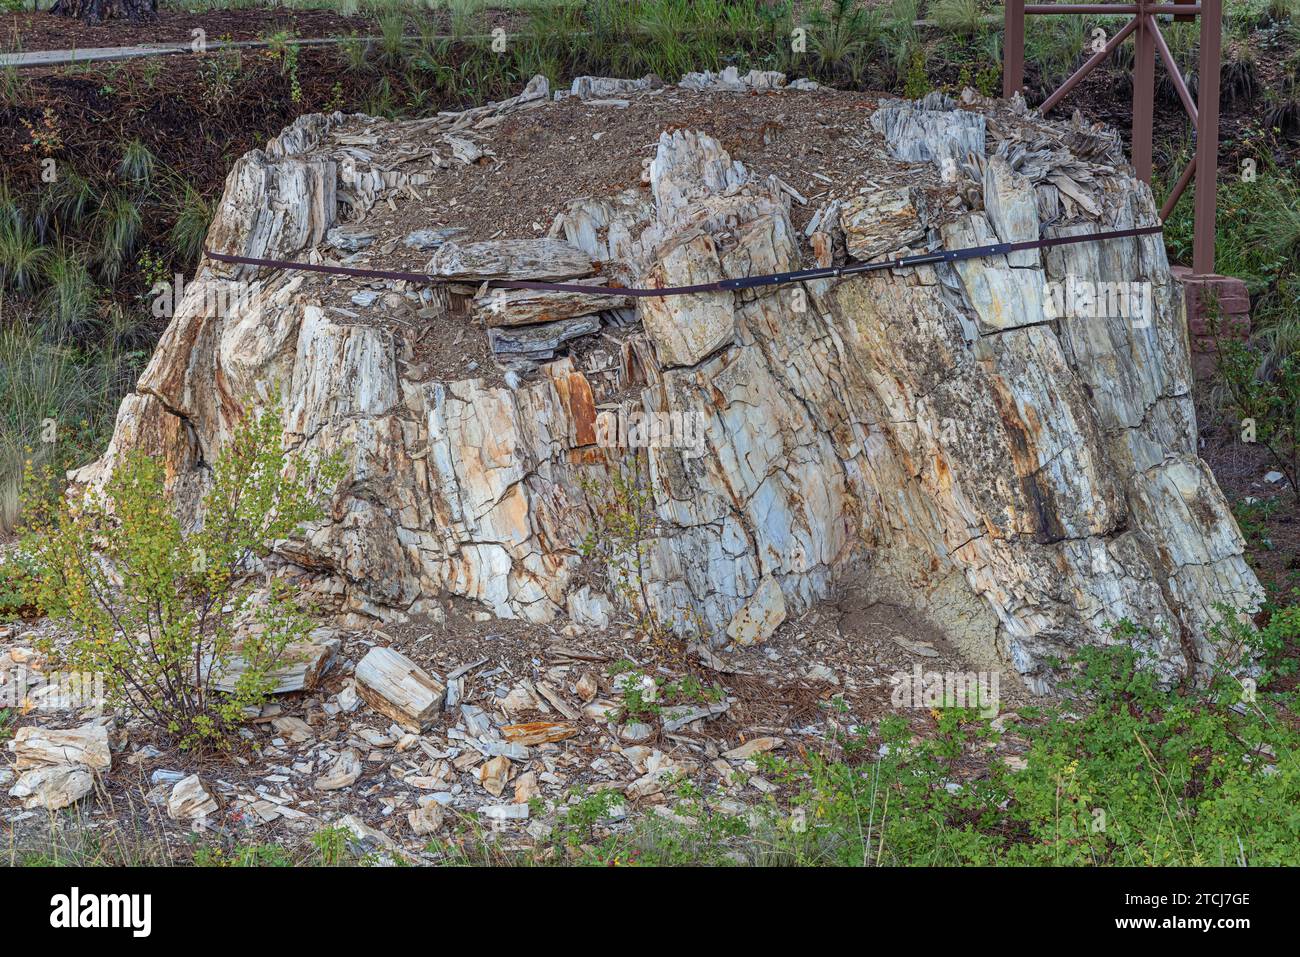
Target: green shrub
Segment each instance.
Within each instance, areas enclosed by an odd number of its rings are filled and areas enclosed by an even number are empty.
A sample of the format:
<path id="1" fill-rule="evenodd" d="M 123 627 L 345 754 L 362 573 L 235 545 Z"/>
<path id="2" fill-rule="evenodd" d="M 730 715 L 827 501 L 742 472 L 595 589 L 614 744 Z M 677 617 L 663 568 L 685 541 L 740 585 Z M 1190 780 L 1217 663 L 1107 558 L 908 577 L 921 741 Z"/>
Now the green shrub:
<path id="1" fill-rule="evenodd" d="M 20 294 L 29 294 L 36 289 L 41 268 L 48 254 L 47 248 L 41 246 L 32 228 L 15 206 L 4 211 L 4 215 L 0 217 L 0 284 Z"/>
<path id="2" fill-rule="evenodd" d="M 274 585 L 262 604 L 248 572 L 254 560 L 268 555 L 272 544 L 322 514 L 307 480 L 314 463 L 282 449 L 278 411 L 272 408 L 243 422 L 213 468 L 211 489 L 205 496 L 203 529 L 185 534 L 164 489 L 163 465 L 145 454 L 132 454 L 119 464 L 101 495 L 90 491 L 80 503 L 64 500 L 47 516 L 38 516 L 23 539 L 37 567 L 36 601 L 54 618 L 70 626 L 75 635 L 67 657 L 77 670 L 102 673 L 111 703 L 131 711 L 177 739 L 182 747 L 222 742 L 246 709 L 260 704 L 273 685 L 270 672 L 284 661 L 287 646 L 305 635 L 312 625 L 283 584 Z M 222 696 L 213 683 L 238 655 L 248 664 L 233 693 Z M 337 466 L 330 462 L 319 471 L 322 492 L 338 475 Z M 256 622 L 236 647 L 238 625 L 242 615 Z"/>
<path id="3" fill-rule="evenodd" d="M 99 265 L 102 278 L 109 283 L 117 281 L 136 246 L 143 224 L 143 216 L 139 205 L 129 196 L 122 192 L 114 190 L 105 195 L 95 215 L 96 223 L 96 258 Z"/>
<path id="4" fill-rule="evenodd" d="M 23 617 L 36 617 L 40 611 L 33 603 L 36 569 L 34 562 L 20 550 L 0 558 L 0 622 Z"/>
<path id="5" fill-rule="evenodd" d="M 140 140 L 133 140 L 125 146 L 117 167 L 117 174 L 124 182 L 143 189 L 148 188 L 154 174 L 156 161 L 151 151 Z"/>
<path id="6" fill-rule="evenodd" d="M 176 193 L 170 203 L 169 210 L 175 218 L 168 238 L 170 249 L 182 264 L 195 263 L 199 258 L 208 230 L 216 211 L 216 201 L 207 199 L 191 184 L 182 182 L 177 185 Z"/>
<path id="7" fill-rule="evenodd" d="M 918 45 L 913 52 L 904 87 L 904 96 L 910 99 L 919 99 L 931 91 L 932 85 L 929 79 L 926 66 L 926 57 L 924 49 Z"/>
<path id="8" fill-rule="evenodd" d="M 1021 709 L 1019 722 L 1007 725 L 1026 746 L 1021 769 L 1014 769 L 989 750 L 1005 734 L 973 710 L 948 708 L 930 711 L 935 726 L 921 734 L 898 714 L 841 737 L 828 756 L 814 752 L 786 758 L 759 756 L 759 771 L 793 795 L 788 804 L 774 799 L 742 816 L 722 812 L 686 783 L 671 806 L 678 822 L 648 815 L 627 834 L 614 834 L 597 843 L 590 826 L 576 829 L 590 863 L 690 864 L 916 865 L 1277 865 L 1294 863 L 1300 853 L 1300 736 L 1279 706 L 1285 696 L 1245 696 L 1241 682 L 1222 674 L 1204 691 L 1162 688 L 1135 649 L 1122 645 L 1085 649 L 1072 661 L 1062 688 L 1066 700 L 1046 709 Z M 1276 632 L 1248 639 L 1255 648 L 1292 643 L 1300 626 L 1300 608 L 1275 611 Z"/>
<path id="9" fill-rule="evenodd" d="M 809 20 L 811 46 L 817 57 L 818 68 L 821 75 L 833 77 L 844 72 L 855 59 L 870 56 L 880 43 L 883 33 L 883 10 L 879 8 L 868 9 L 860 5 L 857 0 L 836 0 L 826 9 L 815 9 Z"/>

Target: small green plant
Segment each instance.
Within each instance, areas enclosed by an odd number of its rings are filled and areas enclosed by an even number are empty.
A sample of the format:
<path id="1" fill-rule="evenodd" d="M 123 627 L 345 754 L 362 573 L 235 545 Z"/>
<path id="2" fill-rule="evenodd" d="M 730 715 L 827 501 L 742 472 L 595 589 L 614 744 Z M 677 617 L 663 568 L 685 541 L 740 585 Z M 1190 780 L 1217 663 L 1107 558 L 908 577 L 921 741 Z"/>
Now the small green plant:
<path id="1" fill-rule="evenodd" d="M 644 574 L 649 539 L 657 526 L 652 492 L 645 485 L 641 455 L 632 454 L 630 468 L 613 473 L 607 488 L 585 478 L 582 484 L 590 500 L 603 503 L 596 507 L 593 527 L 585 538 L 581 549 L 584 557 L 596 559 L 603 564 L 618 595 L 638 616 L 638 627 L 646 636 L 663 638 L 664 628 L 652 604 L 646 587 Z"/>
<path id="2" fill-rule="evenodd" d="M 192 863 L 197 867 L 236 868 L 267 867 L 294 867 L 294 861 L 286 849 L 276 844 L 239 844 L 229 853 L 219 846 L 204 845 L 196 848 Z"/>
<path id="3" fill-rule="evenodd" d="M 247 417 L 214 465 L 211 488 L 205 497 L 203 528 L 185 535 L 164 488 L 163 466 L 155 459 L 137 452 L 118 464 L 102 494 L 91 490 L 82 501 L 62 500 L 50 510 L 35 510 L 23 540 L 36 565 L 36 603 L 76 633 L 66 656 L 77 670 L 103 674 L 110 703 L 123 707 L 175 738 L 182 747 L 224 743 L 247 709 L 259 705 L 273 686 L 273 670 L 285 662 L 287 648 L 310 630 L 311 622 L 283 583 L 274 581 L 264 602 L 259 601 L 254 581 L 247 573 L 253 561 L 267 556 L 273 542 L 291 536 L 302 524 L 320 516 L 318 499 L 339 475 L 335 462 L 321 463 L 319 493 L 306 484 L 313 463 L 282 448 L 278 409 Z M 244 665 L 228 695 L 217 691 L 217 681 L 230 671 L 237 657 Z M 239 642 L 239 628 L 255 621 Z"/>
<path id="4" fill-rule="evenodd" d="M 202 88 L 201 97 L 206 105 L 214 107 L 223 103 L 234 95 L 239 80 L 243 69 L 242 56 L 240 51 L 223 48 L 218 52 L 201 54 L 202 58 L 197 70 Z M 231 40 L 230 36 L 222 36 L 221 41 Z"/>
<path id="5" fill-rule="evenodd" d="M 350 855 L 348 849 L 348 831 L 341 827 L 332 826 L 324 828 L 314 833 L 311 838 L 311 843 L 316 853 L 319 866 L 332 867 L 342 866 L 348 862 Z"/>
<path id="6" fill-rule="evenodd" d="M 935 0 L 928 8 L 928 16 L 940 30 L 963 37 L 972 37 L 984 30 L 983 15 L 978 0 Z"/>
<path id="7" fill-rule="evenodd" d="M 338 54 L 346 71 L 352 73 L 359 73 L 368 71 L 370 67 L 367 41 L 362 37 L 354 33 L 338 43 Z"/>
<path id="8" fill-rule="evenodd" d="M 281 74 L 290 80 L 290 99 L 293 104 L 301 103 L 302 93 L 298 69 L 299 45 L 294 42 L 292 34 L 288 31 L 279 31 L 268 38 L 269 47 L 267 53 L 269 57 L 279 62 Z"/>
<path id="9" fill-rule="evenodd" d="M 997 66 L 987 67 L 972 75 L 970 65 L 962 65 L 956 84 L 954 92 L 959 93 L 967 87 L 973 88 L 983 96 L 993 98 L 999 95 L 1001 80 L 1001 69 Z"/>
<path id="10" fill-rule="evenodd" d="M 47 248 L 41 245 L 30 225 L 16 208 L 10 214 L 0 218 L 0 284 L 20 294 L 29 294 L 36 290 L 41 269 L 49 254 Z"/>
<path id="11" fill-rule="evenodd" d="M 101 277 L 107 282 L 115 282 L 121 275 L 124 266 L 128 263 L 138 241 L 143 225 L 143 216 L 140 206 L 133 197 L 119 190 L 110 190 L 104 197 L 95 215 L 96 246 L 95 259 L 99 266 Z"/>
<path id="12" fill-rule="evenodd" d="M 325 105 L 325 112 L 330 113 L 341 110 L 346 102 L 343 87 L 341 82 L 336 81 L 332 86 L 330 95 Z"/>
<path id="13" fill-rule="evenodd" d="M 686 675 L 676 681 L 668 681 L 645 673 L 632 662 L 623 660 L 614 664 L 609 671 L 622 698 L 620 720 L 649 718 L 662 713 L 665 708 L 676 706 L 720 701 L 725 695 L 725 690 L 717 686 L 707 686 L 694 675 Z"/>
<path id="14" fill-rule="evenodd" d="M 904 95 L 910 99 L 918 99 L 930 92 L 932 85 L 927 73 L 926 56 L 924 49 L 918 46 L 913 50 L 904 86 Z"/>
<path id="15" fill-rule="evenodd" d="M 869 8 L 854 0 L 834 0 L 829 6 L 815 8 L 809 18 L 809 37 L 812 49 L 816 55 L 818 70 L 823 75 L 831 77 L 840 76 L 851 70 L 853 60 L 869 56 L 881 41 L 883 13 L 879 8 Z"/>
<path id="16" fill-rule="evenodd" d="M 1267 686 L 1276 677 L 1286 677 L 1295 673 L 1300 662 L 1291 654 L 1300 646 L 1300 605 L 1291 604 L 1279 607 L 1267 602 L 1264 609 L 1265 623 L 1257 627 L 1244 615 L 1235 613 L 1233 609 L 1218 608 L 1221 620 L 1214 630 L 1214 634 L 1219 660 L 1230 667 L 1248 659 L 1258 663 L 1261 670 L 1255 684 Z M 1228 667 L 1221 667 L 1225 682 L 1237 682 Z"/>
<path id="17" fill-rule="evenodd" d="M 202 250 L 206 235 L 216 211 L 216 202 L 205 198 L 199 190 L 189 183 L 177 181 L 174 185 L 168 207 L 175 219 L 168 236 L 168 244 L 172 252 L 183 265 L 196 262 Z"/>
<path id="18" fill-rule="evenodd" d="M 1243 499 L 1232 504 L 1232 511 L 1240 529 L 1248 544 L 1268 550 L 1272 549 L 1273 545 L 1267 535 L 1269 519 L 1277 512 L 1281 503 L 1277 498 L 1268 499 Z"/>
<path id="19" fill-rule="evenodd" d="M 393 8 L 380 15 L 378 22 L 380 31 L 379 46 L 379 53 L 381 61 L 390 66 L 397 66 L 402 63 L 407 53 L 405 13 L 401 8 Z"/>
<path id="20" fill-rule="evenodd" d="M 159 283 L 167 282 L 171 278 L 161 255 L 151 249 L 143 249 L 137 257 L 136 266 L 145 285 L 151 287 Z"/>
<path id="21" fill-rule="evenodd" d="M 96 312 L 98 291 L 81 256 L 65 248 L 54 248 L 42 267 L 46 285 L 41 297 L 41 309 L 45 318 L 47 331 L 61 337 L 84 331 Z"/>
<path id="22" fill-rule="evenodd" d="M 125 182 L 137 188 L 146 189 L 149 185 L 154 173 L 156 161 L 152 152 L 140 140 L 133 140 L 125 146 L 117 167 L 117 174 Z"/>
<path id="23" fill-rule="evenodd" d="M 151 58 L 146 60 L 141 70 L 141 77 L 147 88 L 151 91 L 155 89 L 158 79 L 162 72 L 163 67 L 161 59 L 157 58 Z"/>
<path id="24" fill-rule="evenodd" d="M 558 843 L 576 848 L 591 841 L 598 826 L 609 819 L 611 810 L 627 802 L 625 798 L 618 790 L 602 789 L 577 797 L 582 793 L 574 790 L 573 795 L 579 799 L 565 807 L 552 838 Z"/>

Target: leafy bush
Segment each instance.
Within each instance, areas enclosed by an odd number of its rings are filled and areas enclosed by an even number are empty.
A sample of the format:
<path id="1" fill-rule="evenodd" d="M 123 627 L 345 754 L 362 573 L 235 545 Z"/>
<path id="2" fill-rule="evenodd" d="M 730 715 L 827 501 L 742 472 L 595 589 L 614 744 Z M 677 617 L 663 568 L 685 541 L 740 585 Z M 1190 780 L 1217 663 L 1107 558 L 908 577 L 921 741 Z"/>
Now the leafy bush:
<path id="1" fill-rule="evenodd" d="M 660 639 L 671 624 L 660 621 L 646 588 L 644 570 L 648 555 L 649 540 L 657 534 L 658 522 L 655 514 L 653 493 L 647 486 L 641 456 L 633 454 L 626 474 L 621 470 L 614 473 L 607 488 L 591 480 L 583 480 L 583 491 L 600 504 L 594 508 L 594 524 L 580 547 L 584 558 L 596 560 L 603 566 L 617 595 L 626 606 L 639 614 L 638 628 L 643 634 Z"/>
<path id="2" fill-rule="evenodd" d="M 1073 699 L 1034 716 L 1016 730 L 1030 742 L 1023 771 L 995 762 L 987 779 L 961 781 L 959 763 L 998 735 L 972 712 L 953 709 L 937 713 L 938 735 L 918 742 L 901 718 L 881 722 L 884 755 L 868 765 L 829 764 L 793 770 L 794 780 L 803 780 L 810 822 L 824 817 L 839 823 L 837 859 L 881 863 L 993 863 L 1051 865 L 1203 865 L 1288 863 L 1300 849 L 1300 738 L 1263 700 L 1243 707 L 1240 686 L 1225 678 L 1204 694 L 1163 690 L 1131 647 L 1085 648 L 1074 662 L 1075 674 L 1063 687 Z M 856 839 L 846 824 L 848 811 L 875 824 L 876 849 Z"/>
<path id="3" fill-rule="evenodd" d="M 20 551 L 0 558 L 0 622 L 17 617 L 35 617 L 39 610 L 33 603 L 31 598 L 34 588 L 37 570 L 32 560 Z"/>
<path id="4" fill-rule="evenodd" d="M 133 453 L 118 466 L 101 495 L 92 491 L 80 502 L 65 501 L 33 524 L 24 540 L 37 568 L 35 598 L 51 617 L 70 625 L 75 634 L 68 656 L 74 669 L 103 673 L 109 699 L 177 738 L 182 747 L 221 742 L 246 709 L 260 704 L 273 685 L 271 671 L 285 662 L 287 647 L 310 631 L 310 622 L 282 582 L 274 585 L 263 603 L 248 572 L 255 559 L 265 557 L 273 544 L 322 514 L 307 480 L 315 464 L 281 447 L 278 410 L 270 409 L 244 422 L 214 466 L 211 489 L 205 496 L 203 529 L 185 534 L 164 489 L 163 465 L 149 456 Z M 247 664 L 230 695 L 217 693 L 214 682 L 239 657 Z M 338 477 L 337 465 L 329 461 L 319 470 L 322 491 Z M 237 632 L 250 620 L 254 622 L 237 646 Z"/>
<path id="5" fill-rule="evenodd" d="M 1020 721 L 1001 730 L 972 710 L 948 708 L 930 711 L 936 727 L 921 735 L 900 715 L 840 737 L 830 756 L 812 752 L 789 758 L 760 755 L 757 764 L 769 781 L 781 781 L 793 795 L 788 805 L 773 800 L 743 816 L 723 813 L 686 783 L 678 788 L 673 821 L 650 814 L 628 834 L 612 834 L 599 843 L 589 830 L 579 830 L 590 863 L 872 865 L 1276 865 L 1294 863 L 1300 851 L 1300 736 L 1280 708 L 1283 696 L 1243 695 L 1243 685 L 1225 674 L 1201 691 L 1163 689 L 1135 649 L 1122 645 L 1085 649 L 1072 661 L 1062 704 L 1042 709 L 1021 709 Z M 1274 613 L 1275 631 L 1249 639 L 1258 648 L 1293 641 L 1300 626 L 1300 607 Z M 1027 750 L 1015 769 L 989 752 L 1011 729 Z"/>

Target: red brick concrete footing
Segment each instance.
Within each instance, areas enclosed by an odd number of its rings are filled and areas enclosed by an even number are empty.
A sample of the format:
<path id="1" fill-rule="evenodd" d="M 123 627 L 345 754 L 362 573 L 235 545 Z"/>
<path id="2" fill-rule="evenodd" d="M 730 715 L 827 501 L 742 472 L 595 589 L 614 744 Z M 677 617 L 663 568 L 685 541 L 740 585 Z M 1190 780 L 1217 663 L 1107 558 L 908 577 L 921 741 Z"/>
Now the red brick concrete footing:
<path id="1" fill-rule="evenodd" d="M 1218 330 L 1217 336 L 1244 339 L 1250 335 L 1250 298 L 1244 282 L 1236 278 L 1217 275 L 1194 276 L 1188 267 L 1172 266 L 1171 271 L 1184 288 L 1187 307 L 1187 318 L 1193 370 L 1198 379 L 1206 378 L 1215 369 L 1216 336 L 1212 331 L 1212 319 L 1217 316 Z"/>

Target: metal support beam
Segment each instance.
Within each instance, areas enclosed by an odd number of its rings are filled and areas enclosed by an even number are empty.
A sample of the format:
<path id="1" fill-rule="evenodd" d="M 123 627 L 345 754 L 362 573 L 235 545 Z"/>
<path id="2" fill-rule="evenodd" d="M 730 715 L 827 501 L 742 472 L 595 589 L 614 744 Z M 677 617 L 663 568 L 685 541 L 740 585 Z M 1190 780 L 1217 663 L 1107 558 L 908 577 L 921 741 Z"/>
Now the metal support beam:
<path id="1" fill-rule="evenodd" d="M 1159 31 L 1152 18 L 1141 12 L 1137 17 L 1138 25 L 1136 29 L 1133 74 L 1134 89 L 1131 134 L 1131 161 L 1138 179 L 1150 185 L 1152 177 L 1152 151 L 1154 99 L 1155 39 Z"/>
<path id="2" fill-rule="evenodd" d="M 1222 0 L 1202 0 L 1198 93 L 1199 119 L 1196 149 L 1197 171 L 1196 175 L 1193 271 L 1194 275 L 1208 275 L 1214 273 L 1215 255 L 1217 175 L 1218 169 Z"/>
<path id="3" fill-rule="evenodd" d="M 1162 222 L 1167 220 L 1189 184 L 1196 170 L 1197 162 L 1194 155 L 1167 196 L 1160 212 L 1160 218 Z"/>
<path id="4" fill-rule="evenodd" d="M 1178 16 L 1193 16 L 1200 13 L 1201 4 L 1143 4 L 1026 4 L 1023 12 L 1030 14 L 1071 14 L 1094 15 L 1134 15 L 1142 11 L 1152 14 L 1168 14 Z"/>
<path id="5" fill-rule="evenodd" d="M 1179 68 L 1170 51 L 1162 33 L 1157 29 L 1153 29 L 1153 38 L 1170 78 L 1186 111 L 1194 126 L 1198 123 L 1198 107 L 1192 98 Z"/>
<path id="6" fill-rule="evenodd" d="M 1005 22 L 1003 52 L 1003 98 L 1010 100 L 1014 94 L 1022 90 L 1024 82 L 1025 10 L 1024 0 L 1005 0 Z"/>

